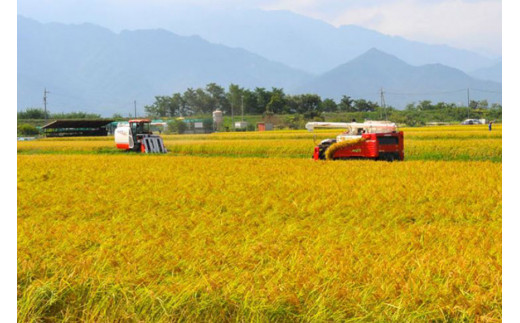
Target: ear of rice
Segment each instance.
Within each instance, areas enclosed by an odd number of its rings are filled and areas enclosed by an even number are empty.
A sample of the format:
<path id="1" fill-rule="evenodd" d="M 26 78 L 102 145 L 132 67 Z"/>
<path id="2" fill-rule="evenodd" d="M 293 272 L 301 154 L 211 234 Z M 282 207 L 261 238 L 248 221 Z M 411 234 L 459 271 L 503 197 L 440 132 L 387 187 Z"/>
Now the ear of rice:
<path id="1" fill-rule="evenodd" d="M 352 139 L 339 142 L 333 144 L 325 151 L 326 160 L 332 160 L 334 156 L 334 155 L 339 149 L 343 149 L 360 143 L 365 141 L 367 139 L 363 138 L 358 138 L 356 139 Z"/>

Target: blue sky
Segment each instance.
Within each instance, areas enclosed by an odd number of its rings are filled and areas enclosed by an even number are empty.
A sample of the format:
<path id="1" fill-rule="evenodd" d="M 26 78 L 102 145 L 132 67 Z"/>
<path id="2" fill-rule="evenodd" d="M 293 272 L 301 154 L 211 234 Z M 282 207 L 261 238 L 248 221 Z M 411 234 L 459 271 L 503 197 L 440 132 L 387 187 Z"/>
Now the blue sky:
<path id="1" fill-rule="evenodd" d="M 354 24 L 391 35 L 398 35 L 413 40 L 435 44 L 444 44 L 459 48 L 467 49 L 494 56 L 501 55 L 502 41 L 502 0 L 346 0 L 252 0 L 248 2 L 237 0 L 69 0 L 18 0 L 18 13 L 44 22 L 53 21 L 73 23 L 89 22 L 100 23 L 99 16 L 118 13 L 129 16 L 129 22 L 131 25 L 132 13 L 138 13 L 143 10 L 160 10 L 176 8 L 196 7 L 221 10 L 238 8 L 243 9 L 286 10 L 325 21 L 335 26 Z M 156 28 L 162 26 L 154 26 L 152 21 L 145 28 Z"/>

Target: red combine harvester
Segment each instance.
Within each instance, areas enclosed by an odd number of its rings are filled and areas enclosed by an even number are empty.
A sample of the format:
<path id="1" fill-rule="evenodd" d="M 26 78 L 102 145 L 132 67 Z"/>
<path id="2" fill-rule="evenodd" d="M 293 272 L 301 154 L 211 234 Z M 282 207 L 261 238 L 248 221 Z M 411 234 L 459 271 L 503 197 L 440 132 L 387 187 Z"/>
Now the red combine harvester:
<path id="1" fill-rule="evenodd" d="M 367 121 L 363 123 L 319 122 L 310 122 L 306 124 L 307 130 L 312 131 L 316 128 L 334 128 L 346 129 L 346 131 L 337 136 L 336 139 L 326 139 L 322 141 L 314 149 L 313 159 L 317 160 L 358 159 L 387 160 L 385 161 L 404 160 L 404 139 L 402 131 L 398 131 L 395 123 L 384 121 Z"/>
<path id="2" fill-rule="evenodd" d="M 151 120 L 147 119 L 136 119 L 132 120 L 129 120 L 128 123 L 123 123 L 119 124 L 115 131 L 114 137 L 117 148 L 138 152 L 149 153 L 167 153 L 167 150 L 161 137 L 157 135 L 153 135 L 150 129 Z"/>

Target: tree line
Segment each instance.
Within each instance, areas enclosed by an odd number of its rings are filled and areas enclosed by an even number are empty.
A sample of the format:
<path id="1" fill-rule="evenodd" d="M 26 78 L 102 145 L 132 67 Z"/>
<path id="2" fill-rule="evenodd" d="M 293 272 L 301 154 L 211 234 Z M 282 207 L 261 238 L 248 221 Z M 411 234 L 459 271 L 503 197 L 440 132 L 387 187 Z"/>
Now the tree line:
<path id="1" fill-rule="evenodd" d="M 170 96 L 156 96 L 153 104 L 145 106 L 145 110 L 148 115 L 154 117 L 173 117 L 211 114 L 214 110 L 219 109 L 227 115 L 238 115 L 242 113 L 250 115 L 257 115 L 266 113 L 279 114 L 305 114 L 311 117 L 317 116 L 323 112 L 365 112 L 376 111 L 378 107 L 377 103 L 361 99 L 355 100 L 346 95 L 337 103 L 331 98 L 322 99 L 318 94 L 308 94 L 290 95 L 285 93 L 283 89 L 274 87 L 269 90 L 258 87 L 253 90 L 243 88 L 235 84 L 230 84 L 227 90 L 214 83 L 210 83 L 204 88 L 189 88 L 183 93 L 175 93 Z"/>
<path id="2" fill-rule="evenodd" d="M 17 112 L 17 118 L 20 119 L 100 119 L 101 115 L 97 114 L 82 112 L 57 113 L 51 113 L 43 109 L 37 108 L 29 108 L 25 110 Z"/>
<path id="3" fill-rule="evenodd" d="M 258 87 L 252 90 L 232 84 L 226 89 L 214 83 L 209 83 L 203 88 L 189 88 L 182 93 L 175 93 L 170 96 L 156 96 L 153 104 L 145 106 L 145 112 L 149 117 L 168 118 L 183 116 L 210 116 L 215 109 L 220 109 L 226 116 L 253 115 L 271 116 L 275 114 L 283 117 L 277 119 L 281 127 L 302 128 L 307 120 L 348 121 L 354 119 L 361 121 L 367 119 L 376 120 L 387 119 L 402 124 L 413 126 L 422 125 L 429 122 L 452 122 L 461 121 L 467 118 L 474 118 L 501 121 L 502 117 L 502 106 L 498 104 L 490 104 L 485 100 L 469 102 L 469 107 L 462 107 L 452 103 L 440 102 L 436 103 L 426 100 L 408 104 L 402 111 L 390 106 L 382 108 L 379 103 L 363 99 L 354 99 L 345 94 L 338 102 L 329 98 L 322 99 L 319 95 L 313 94 L 290 95 L 285 93 L 283 89 L 272 87 L 270 90 Z M 43 109 L 30 108 L 18 113 L 18 120 L 41 119 L 100 119 L 101 115 L 82 112 L 60 113 L 45 113 Z M 114 114 L 113 119 L 124 119 L 120 114 Z"/>
<path id="4" fill-rule="evenodd" d="M 208 83 L 205 88 L 189 88 L 183 93 L 175 93 L 171 96 L 156 96 L 153 104 L 145 106 L 146 113 L 152 117 L 173 117 L 197 115 L 210 115 L 215 109 L 219 109 L 227 115 L 239 115 L 243 113 L 247 115 L 291 114 L 302 115 L 302 119 L 317 119 L 322 118 L 323 113 L 341 113 L 343 118 L 350 117 L 362 119 L 367 118 L 391 118 L 395 121 L 413 125 L 419 125 L 428 122 L 440 122 L 459 121 L 469 118 L 484 118 L 494 120 L 501 120 L 502 106 L 498 104 L 490 104 L 485 100 L 477 101 L 471 100 L 468 107 L 462 107 L 455 104 L 442 102 L 436 103 L 426 100 L 408 104 L 404 110 L 398 110 L 391 106 L 381 107 L 379 103 L 363 99 L 354 99 L 346 94 L 337 102 L 330 98 L 322 98 L 316 94 L 306 94 L 292 95 L 286 94 L 282 88 L 272 87 L 270 90 L 258 87 L 252 90 L 232 84 L 226 89 L 214 83 Z"/>

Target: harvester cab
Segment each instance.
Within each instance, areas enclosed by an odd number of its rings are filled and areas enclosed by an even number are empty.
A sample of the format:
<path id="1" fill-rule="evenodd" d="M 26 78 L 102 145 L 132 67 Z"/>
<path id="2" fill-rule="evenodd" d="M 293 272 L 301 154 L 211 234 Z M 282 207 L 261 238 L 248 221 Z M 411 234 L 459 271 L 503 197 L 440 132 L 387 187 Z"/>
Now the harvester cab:
<path id="1" fill-rule="evenodd" d="M 397 160 L 404 160 L 404 139 L 403 132 L 398 130 L 396 124 L 388 121 L 368 121 L 361 123 L 353 122 L 349 123 L 337 122 L 310 122 L 306 124 L 306 129 L 312 132 L 316 128 L 346 129 L 334 139 L 326 139 L 321 141 L 319 145 L 315 146 L 313 157 L 314 160 L 325 159 L 329 160 L 342 159 L 367 159 L 392 161 Z"/>
<path id="2" fill-rule="evenodd" d="M 147 153 L 167 153 L 167 150 L 164 144 L 162 137 L 153 134 L 150 128 L 151 119 L 134 119 L 127 122 L 129 123 L 120 123 L 115 131 L 115 141 L 117 148 L 133 151 Z"/>

